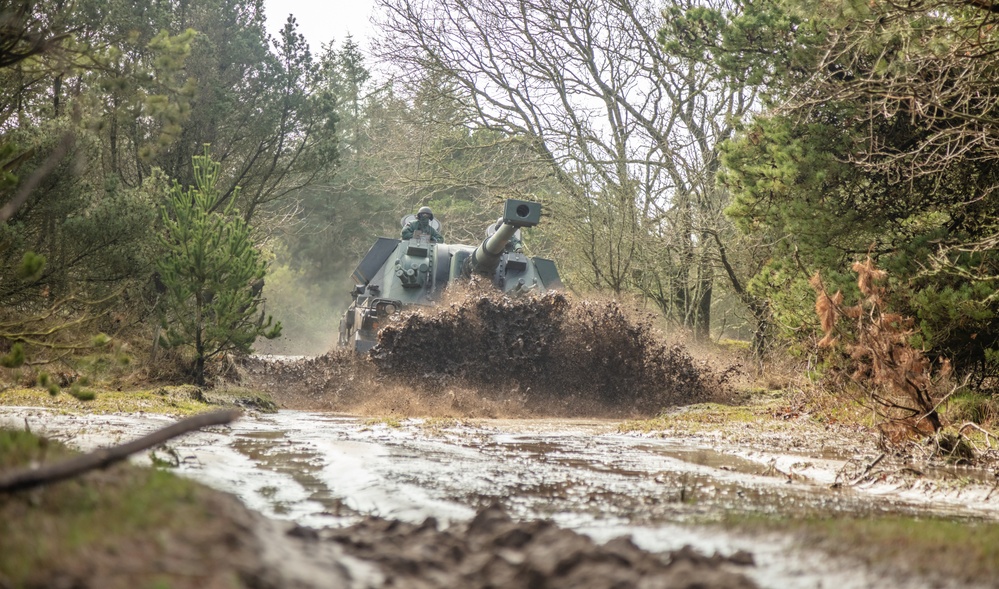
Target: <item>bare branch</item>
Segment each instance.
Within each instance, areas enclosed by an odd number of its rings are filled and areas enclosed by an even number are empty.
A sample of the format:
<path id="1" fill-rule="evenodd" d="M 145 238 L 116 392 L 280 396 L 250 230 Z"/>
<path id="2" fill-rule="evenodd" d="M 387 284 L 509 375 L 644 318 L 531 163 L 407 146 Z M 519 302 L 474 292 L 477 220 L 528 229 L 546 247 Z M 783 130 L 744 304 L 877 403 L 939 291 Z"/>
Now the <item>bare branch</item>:
<path id="1" fill-rule="evenodd" d="M 9 493 L 36 487 L 68 479 L 98 468 L 104 468 L 133 454 L 153 447 L 181 435 L 207 426 L 227 424 L 240 417 L 241 412 L 237 410 L 225 410 L 202 414 L 187 418 L 131 442 L 110 448 L 104 448 L 54 464 L 34 469 L 26 469 L 0 475 L 0 493 Z"/>

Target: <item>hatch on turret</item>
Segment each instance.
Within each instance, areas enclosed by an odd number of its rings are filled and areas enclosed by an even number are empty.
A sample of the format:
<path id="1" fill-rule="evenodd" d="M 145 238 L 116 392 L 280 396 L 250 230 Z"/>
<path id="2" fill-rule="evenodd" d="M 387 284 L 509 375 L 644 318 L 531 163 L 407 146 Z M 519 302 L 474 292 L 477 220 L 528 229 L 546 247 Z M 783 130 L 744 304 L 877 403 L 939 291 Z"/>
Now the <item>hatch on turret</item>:
<path id="1" fill-rule="evenodd" d="M 353 272 L 351 276 L 355 284 L 368 284 L 382 268 L 393 252 L 394 252 L 401 240 L 383 237 L 379 237 L 375 243 L 369 250 Z"/>

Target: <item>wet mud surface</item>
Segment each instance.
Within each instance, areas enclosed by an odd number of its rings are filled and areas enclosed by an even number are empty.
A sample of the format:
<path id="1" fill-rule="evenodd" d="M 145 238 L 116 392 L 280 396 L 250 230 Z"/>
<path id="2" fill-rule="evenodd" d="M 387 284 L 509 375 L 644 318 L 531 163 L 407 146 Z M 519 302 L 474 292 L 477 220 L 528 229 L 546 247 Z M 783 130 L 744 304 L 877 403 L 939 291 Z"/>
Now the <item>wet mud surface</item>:
<path id="1" fill-rule="evenodd" d="M 369 519 L 331 535 L 353 556 L 379 563 L 386 573 L 388 586 L 423 587 L 464 587 L 471 588 L 520 587 L 594 589 L 613 587 L 692 589 L 752 589 L 758 585 L 733 569 L 752 564 L 752 556 L 741 552 L 730 557 L 706 556 L 688 548 L 657 555 L 643 550 L 624 536 L 600 545 L 584 535 L 558 527 L 550 521 L 514 522 L 499 505 L 480 511 L 471 521 L 441 532 L 432 518 L 416 525 L 381 519 Z"/>
<path id="2" fill-rule="evenodd" d="M 758 435 L 755 445 L 737 439 L 652 437 L 617 433 L 617 422 L 598 420 L 492 420 L 420 419 L 374 421 L 314 412 L 281 411 L 276 414 L 248 416 L 231 425 L 189 435 L 157 453 L 176 457 L 176 471 L 236 496 L 247 506 L 273 520 L 286 521 L 297 536 L 331 545 L 361 562 L 378 562 L 379 574 L 358 586 L 475 586 L 468 579 L 508 579 L 497 586 L 521 586 L 532 574 L 548 580 L 540 586 L 573 586 L 580 561 L 626 563 L 606 578 L 629 579 L 623 571 L 650 565 L 649 552 L 662 567 L 685 560 L 722 575 L 703 587 L 757 586 L 779 588 L 878 587 L 881 572 L 867 564 L 833 559 L 795 547 L 793 538 L 741 535 L 713 523 L 735 514 L 776 514 L 794 518 L 818 514 L 840 514 L 858 517 L 880 514 L 940 515 L 970 521 L 999 519 L 999 496 L 961 488 L 928 493 L 887 483 L 850 485 L 870 458 L 856 459 L 846 443 L 839 452 L 817 444 L 783 444 L 766 449 L 767 441 Z M 156 416 L 73 416 L 35 410 L 2 408 L 2 424 L 22 428 L 25 418 L 34 430 L 84 449 L 125 441 L 164 425 L 170 419 Z M 892 587 L 945 587 L 936 580 L 894 578 Z M 531 556 L 553 541 L 563 548 L 554 559 Z M 623 536 L 648 553 L 629 551 Z M 663 569 L 648 578 L 667 578 Z M 687 587 L 681 584 L 646 585 L 621 585 Z M 578 555 L 557 566 L 568 553 Z M 490 510 L 501 506 L 503 517 Z"/>

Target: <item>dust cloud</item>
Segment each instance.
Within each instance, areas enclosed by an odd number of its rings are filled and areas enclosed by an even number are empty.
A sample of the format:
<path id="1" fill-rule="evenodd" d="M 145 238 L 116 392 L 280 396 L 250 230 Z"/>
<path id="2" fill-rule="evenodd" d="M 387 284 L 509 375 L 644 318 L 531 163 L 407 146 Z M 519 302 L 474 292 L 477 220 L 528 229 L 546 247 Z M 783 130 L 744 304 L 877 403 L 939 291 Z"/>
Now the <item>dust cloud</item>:
<path id="1" fill-rule="evenodd" d="M 317 357 L 294 360 L 248 359 L 243 368 L 244 381 L 271 393 L 280 407 L 374 415 L 475 417 L 635 417 L 655 415 L 666 407 L 716 399 L 726 396 L 726 376 L 695 360 L 683 345 L 668 342 L 652 328 L 651 320 L 636 318 L 614 301 L 575 300 L 562 292 L 513 299 L 497 293 L 468 290 L 454 293 L 439 307 L 405 311 L 380 332 L 378 345 L 365 357 L 340 348 Z"/>

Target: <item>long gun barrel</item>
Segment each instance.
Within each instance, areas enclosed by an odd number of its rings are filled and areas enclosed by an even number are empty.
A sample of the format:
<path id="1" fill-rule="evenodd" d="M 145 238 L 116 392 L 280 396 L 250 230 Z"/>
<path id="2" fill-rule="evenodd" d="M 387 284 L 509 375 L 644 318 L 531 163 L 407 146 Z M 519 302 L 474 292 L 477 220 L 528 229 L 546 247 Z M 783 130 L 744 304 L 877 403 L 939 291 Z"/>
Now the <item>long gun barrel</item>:
<path id="1" fill-rule="evenodd" d="M 504 214 L 496 231 L 478 246 L 468 259 L 469 269 L 475 273 L 490 275 L 495 272 L 506 246 L 521 227 L 534 227 L 540 222 L 541 205 L 537 203 L 510 199 L 505 202 Z"/>

